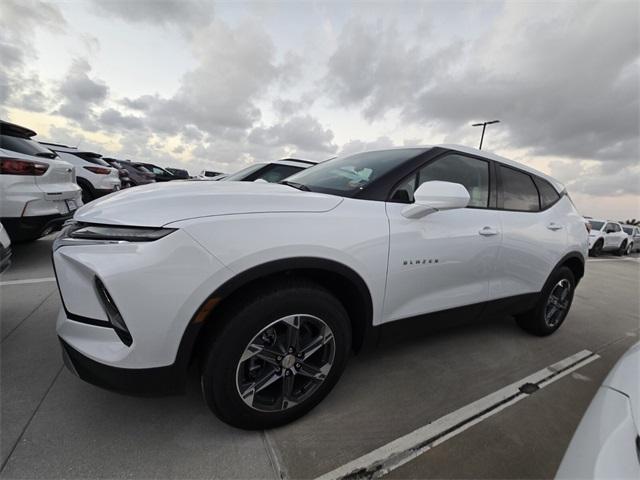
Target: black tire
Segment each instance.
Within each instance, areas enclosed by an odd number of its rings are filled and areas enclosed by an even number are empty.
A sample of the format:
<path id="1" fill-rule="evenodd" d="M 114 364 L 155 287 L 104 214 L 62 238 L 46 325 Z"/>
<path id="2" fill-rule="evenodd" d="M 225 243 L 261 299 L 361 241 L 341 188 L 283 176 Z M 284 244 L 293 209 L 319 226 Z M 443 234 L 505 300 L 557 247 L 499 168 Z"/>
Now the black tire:
<path id="1" fill-rule="evenodd" d="M 551 334 L 557 330 L 564 321 L 570 309 L 575 290 L 576 282 L 573 272 L 567 267 L 559 267 L 548 279 L 534 308 L 527 312 L 516 316 L 516 322 L 522 329 L 532 334 L 539 336 L 546 336 Z M 550 305 L 550 297 L 553 293 L 557 292 L 561 282 L 568 282 L 568 292 L 566 298 L 560 303 L 567 308 L 562 309 L 556 307 L 559 316 L 553 318 L 553 322 L 548 314 L 553 312 L 552 308 L 556 305 Z"/>
<path id="2" fill-rule="evenodd" d="M 95 199 L 95 195 L 89 182 L 84 179 L 78 178 L 77 181 L 78 185 L 81 187 L 82 199 L 83 204 L 86 204 L 90 202 Z"/>
<path id="3" fill-rule="evenodd" d="M 593 257 L 597 257 L 602 254 L 603 244 L 603 240 L 601 239 L 595 243 L 591 250 L 589 250 L 589 256 Z"/>
<path id="4" fill-rule="evenodd" d="M 334 296 L 321 286 L 305 280 L 294 281 L 293 279 L 248 292 L 223 311 L 220 327 L 209 333 L 205 340 L 205 351 L 201 363 L 201 382 L 203 395 L 209 407 L 218 418 L 233 426 L 248 430 L 273 428 L 290 422 L 306 414 L 327 395 L 338 381 L 346 365 L 351 345 L 351 330 L 348 316 L 343 306 Z M 246 403 L 240 395 L 239 377 L 243 364 L 241 358 L 251 342 L 257 342 L 256 337 L 277 320 L 296 314 L 318 317 L 333 332 L 332 348 L 333 355 L 330 368 L 318 385 L 308 389 L 309 396 L 293 406 L 282 400 L 285 409 L 277 411 L 261 411 Z M 278 372 L 289 370 L 283 366 L 277 368 Z M 295 378 L 306 379 L 296 373 Z M 271 388 L 278 388 L 277 380 Z M 307 387 L 302 387 L 303 397 Z M 269 368 L 275 368 L 265 363 Z"/>
<path id="5" fill-rule="evenodd" d="M 627 240 L 624 240 L 621 245 L 615 253 L 618 256 L 624 256 L 627 252 Z"/>

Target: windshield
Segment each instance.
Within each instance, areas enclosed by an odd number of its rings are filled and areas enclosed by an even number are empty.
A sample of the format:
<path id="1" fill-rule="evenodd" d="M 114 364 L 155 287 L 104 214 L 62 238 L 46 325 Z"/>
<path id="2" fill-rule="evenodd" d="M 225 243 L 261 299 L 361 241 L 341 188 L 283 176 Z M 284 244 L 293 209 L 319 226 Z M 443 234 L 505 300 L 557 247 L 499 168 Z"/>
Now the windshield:
<path id="1" fill-rule="evenodd" d="M 633 229 L 632 227 L 628 227 L 624 226 L 622 227 L 624 231 L 624 232 L 628 234 L 628 235 L 632 235 L 633 233 Z"/>
<path id="2" fill-rule="evenodd" d="M 604 224 L 604 222 L 597 221 L 593 220 L 589 220 L 589 222 L 593 230 L 601 230 Z"/>
<path id="3" fill-rule="evenodd" d="M 263 163 L 257 163 L 239 171 L 221 180 L 222 181 L 242 181 L 245 177 L 258 170 L 266 165 Z"/>
<path id="4" fill-rule="evenodd" d="M 343 196 L 354 196 L 367 186 L 407 160 L 423 153 L 426 149 L 406 148 L 381 151 L 365 152 L 333 159 L 304 170 L 288 178 L 286 181 L 301 184 L 311 191 L 327 193 Z"/>
<path id="5" fill-rule="evenodd" d="M 2 134 L 4 135 L 0 135 L 0 147 L 5 149 L 24 154 L 34 156 L 39 156 L 49 158 L 56 158 L 57 156 L 55 153 L 41 145 L 37 142 L 28 138 L 18 137 Z"/>

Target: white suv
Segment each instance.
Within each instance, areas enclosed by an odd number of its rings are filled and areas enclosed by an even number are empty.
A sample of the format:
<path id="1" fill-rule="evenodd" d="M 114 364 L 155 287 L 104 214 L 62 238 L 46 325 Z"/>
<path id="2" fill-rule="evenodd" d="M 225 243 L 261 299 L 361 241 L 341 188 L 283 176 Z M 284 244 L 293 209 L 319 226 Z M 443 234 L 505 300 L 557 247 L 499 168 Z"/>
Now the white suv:
<path id="1" fill-rule="evenodd" d="M 84 380 L 121 391 L 182 389 L 188 364 L 200 363 L 203 394 L 210 408 L 224 421 L 243 428 L 269 428 L 289 422 L 310 410 L 331 390 L 343 371 L 350 352 L 375 339 L 385 325 L 407 319 L 426 323 L 449 313 L 455 319 L 480 313 L 512 313 L 523 329 L 540 336 L 551 334 L 563 323 L 584 270 L 588 230 L 560 183 L 534 169 L 483 151 L 458 146 L 435 146 L 374 151 L 333 159 L 303 171 L 278 184 L 262 182 L 178 182 L 140 187 L 82 207 L 54 244 L 53 257 L 63 304 L 56 326 L 67 366 Z"/>
<path id="2" fill-rule="evenodd" d="M 43 147 L 30 138 L 37 134 L 29 129 L 4 121 L 0 121 L 0 220 L 13 242 L 34 240 L 61 227 L 62 223 L 71 216 L 73 211 L 82 204 L 81 191 L 75 181 L 74 167 L 68 163 L 60 160 L 53 152 Z"/>
<path id="3" fill-rule="evenodd" d="M 621 225 L 624 232 L 628 234 L 628 239 L 627 254 L 630 254 L 634 252 L 640 251 L 640 227 L 633 225 L 622 224 L 624 225 Z"/>
<path id="4" fill-rule="evenodd" d="M 58 154 L 61 159 L 73 164 L 76 168 L 77 181 L 82 190 L 83 203 L 87 203 L 95 199 L 121 189 L 122 188 L 119 171 L 101 158 L 102 156 L 96 153 L 62 145 L 44 142 L 39 142 L 44 146 Z"/>
<path id="5" fill-rule="evenodd" d="M 627 249 L 629 242 L 629 237 L 618 222 L 588 218 L 590 227 L 589 236 L 589 255 L 596 257 L 605 252 L 613 252 L 617 255 L 623 255 L 627 253 Z"/>

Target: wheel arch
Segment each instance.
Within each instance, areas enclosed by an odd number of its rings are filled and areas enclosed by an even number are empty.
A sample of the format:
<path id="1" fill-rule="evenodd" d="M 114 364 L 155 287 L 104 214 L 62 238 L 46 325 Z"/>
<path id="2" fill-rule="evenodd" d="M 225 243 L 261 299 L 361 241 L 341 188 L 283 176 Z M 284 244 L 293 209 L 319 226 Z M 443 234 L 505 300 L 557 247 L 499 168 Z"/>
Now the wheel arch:
<path id="1" fill-rule="evenodd" d="M 583 255 L 579 252 L 570 252 L 563 257 L 556 265 L 552 271 L 552 273 L 556 271 L 560 268 L 564 266 L 568 267 L 572 272 L 576 280 L 576 284 L 578 284 L 584 275 L 585 269 L 585 259 Z"/>
<path id="2" fill-rule="evenodd" d="M 280 278 L 297 276 L 313 280 L 335 295 L 345 308 L 350 318 L 352 331 L 352 347 L 355 352 L 359 351 L 372 332 L 373 302 L 369 288 L 361 276 L 351 268 L 337 261 L 313 257 L 297 257 L 272 261 L 252 267 L 236 275 L 217 288 L 200 306 L 184 331 L 175 362 L 187 367 L 199 349 L 202 339 L 218 326 L 215 320 L 217 315 L 222 314 L 226 306 L 237 300 L 243 292 L 259 287 L 261 283 L 273 281 Z"/>

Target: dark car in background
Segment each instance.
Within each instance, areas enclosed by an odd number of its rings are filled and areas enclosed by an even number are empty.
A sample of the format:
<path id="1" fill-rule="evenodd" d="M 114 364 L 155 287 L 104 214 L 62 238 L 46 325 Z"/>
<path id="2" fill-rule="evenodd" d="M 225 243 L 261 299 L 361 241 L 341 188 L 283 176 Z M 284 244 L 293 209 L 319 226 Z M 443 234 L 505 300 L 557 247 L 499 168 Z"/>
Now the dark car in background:
<path id="1" fill-rule="evenodd" d="M 178 179 L 187 179 L 191 178 L 187 170 L 183 169 L 176 168 L 170 167 L 166 167 L 165 169 Z"/>
<path id="2" fill-rule="evenodd" d="M 155 182 L 155 175 L 152 173 L 145 167 L 136 163 L 132 162 L 128 160 L 118 161 L 122 167 L 128 171 L 131 186 L 143 185 Z"/>
<path id="3" fill-rule="evenodd" d="M 164 182 L 179 179 L 170 172 L 163 168 L 156 165 L 150 163 L 138 162 L 137 165 L 142 165 L 148 170 L 155 175 L 155 182 Z"/>
<path id="4" fill-rule="evenodd" d="M 119 160 L 111 158 L 102 157 L 102 160 L 108 163 L 112 167 L 117 169 L 118 171 L 121 182 L 121 188 L 127 188 L 132 186 L 128 170 L 124 168 Z"/>

